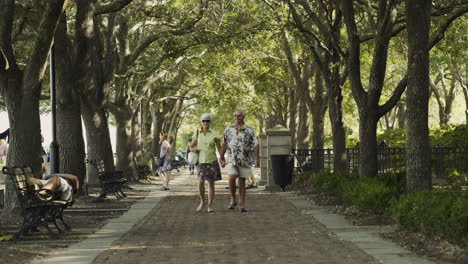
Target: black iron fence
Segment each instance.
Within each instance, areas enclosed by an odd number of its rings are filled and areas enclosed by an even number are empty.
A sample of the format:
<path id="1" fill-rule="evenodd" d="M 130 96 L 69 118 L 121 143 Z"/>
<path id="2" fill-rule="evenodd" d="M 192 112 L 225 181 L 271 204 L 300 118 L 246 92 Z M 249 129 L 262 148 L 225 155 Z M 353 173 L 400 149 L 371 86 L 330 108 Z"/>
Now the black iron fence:
<path id="1" fill-rule="evenodd" d="M 431 148 L 431 155 L 432 157 L 431 166 L 433 177 L 441 179 L 446 178 L 447 175 L 455 171 L 463 174 L 468 173 L 468 147 L 446 147 L 438 146 Z M 333 164 L 334 154 L 332 149 L 292 149 L 296 157 L 298 166 L 300 165 L 304 171 L 310 170 L 318 172 L 323 171 L 333 171 Z M 392 148 L 388 147 L 384 144 L 380 144 L 378 151 L 378 172 L 382 173 L 391 171 L 396 172 L 405 170 L 406 164 L 406 156 L 404 148 Z M 350 173 L 358 171 L 359 161 L 359 148 L 347 148 L 347 166 Z"/>

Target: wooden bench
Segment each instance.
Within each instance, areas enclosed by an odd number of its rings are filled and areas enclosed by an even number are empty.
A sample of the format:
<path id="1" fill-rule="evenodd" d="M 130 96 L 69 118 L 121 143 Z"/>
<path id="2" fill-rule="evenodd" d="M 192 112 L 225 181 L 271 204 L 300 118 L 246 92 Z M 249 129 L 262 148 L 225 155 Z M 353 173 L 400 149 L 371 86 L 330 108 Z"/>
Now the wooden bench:
<path id="1" fill-rule="evenodd" d="M 134 161 L 135 167 L 137 171 L 139 181 L 140 180 L 148 180 L 148 177 L 151 173 L 150 167 L 149 166 L 145 164 L 143 165 L 139 165 L 137 161 L 136 157 L 134 157 Z"/>
<path id="2" fill-rule="evenodd" d="M 102 160 L 88 160 L 87 158 L 86 163 L 90 164 L 96 168 L 98 172 L 98 175 L 101 186 L 101 192 L 99 197 L 103 198 L 107 197 L 107 193 L 111 193 L 115 195 L 117 199 L 122 199 L 127 196 L 122 192 L 122 186 L 128 181 L 123 175 L 123 171 L 114 171 L 110 172 L 105 170 L 104 161 Z"/>
<path id="3" fill-rule="evenodd" d="M 27 186 L 27 179 L 34 176 L 31 167 L 4 167 L 2 171 L 13 182 L 21 210 L 21 214 L 23 218 L 23 222 L 18 232 L 14 235 L 13 240 L 18 239 L 21 235 L 25 235 L 30 231 L 36 231 L 41 228 L 46 228 L 51 238 L 58 238 L 58 234 L 52 230 L 48 225 L 52 222 L 60 234 L 64 231 L 58 226 L 56 219 L 60 219 L 66 231 L 72 229 L 63 219 L 63 211 L 70 205 L 70 201 L 58 200 L 61 196 L 60 192 L 52 193 L 52 199 L 43 200 L 38 194 L 40 190 L 34 189 L 34 186 Z"/>

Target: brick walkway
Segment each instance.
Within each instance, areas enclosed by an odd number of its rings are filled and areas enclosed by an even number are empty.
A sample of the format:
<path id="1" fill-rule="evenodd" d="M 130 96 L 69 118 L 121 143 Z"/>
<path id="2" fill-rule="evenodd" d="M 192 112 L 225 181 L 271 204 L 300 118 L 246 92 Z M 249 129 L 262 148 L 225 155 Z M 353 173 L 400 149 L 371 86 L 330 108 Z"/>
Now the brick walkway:
<path id="1" fill-rule="evenodd" d="M 337 218 L 315 209 L 312 203 L 291 193 L 274 194 L 257 189 L 248 190 L 246 207 L 250 210 L 246 213 L 226 209 L 229 199 L 225 181 L 217 182 L 214 212 L 195 212 L 198 202 L 195 176 L 183 173 L 170 183 L 170 192 L 159 191 L 159 186 L 155 185 L 147 187 L 154 189 L 144 201 L 138 204 L 123 216 L 113 221 L 93 236 L 46 260 L 35 262 L 40 263 L 129 263 L 250 263 L 352 263 L 360 264 L 371 263 L 431 263 L 414 256 L 409 252 L 396 248 L 389 242 L 383 243 L 374 236 L 369 236 L 369 230 L 363 232 L 355 228 L 347 229 L 347 225 Z"/>

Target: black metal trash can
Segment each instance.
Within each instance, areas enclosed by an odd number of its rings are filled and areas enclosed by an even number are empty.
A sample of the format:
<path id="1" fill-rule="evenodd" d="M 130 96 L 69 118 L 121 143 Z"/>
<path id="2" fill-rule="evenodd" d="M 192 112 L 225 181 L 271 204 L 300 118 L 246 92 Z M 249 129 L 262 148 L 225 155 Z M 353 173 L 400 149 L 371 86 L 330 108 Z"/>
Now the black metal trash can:
<path id="1" fill-rule="evenodd" d="M 271 165 L 273 176 L 274 182 L 281 187 L 281 190 L 284 191 L 285 186 L 292 183 L 292 176 L 294 165 L 294 155 L 290 154 L 275 154 L 270 156 Z"/>

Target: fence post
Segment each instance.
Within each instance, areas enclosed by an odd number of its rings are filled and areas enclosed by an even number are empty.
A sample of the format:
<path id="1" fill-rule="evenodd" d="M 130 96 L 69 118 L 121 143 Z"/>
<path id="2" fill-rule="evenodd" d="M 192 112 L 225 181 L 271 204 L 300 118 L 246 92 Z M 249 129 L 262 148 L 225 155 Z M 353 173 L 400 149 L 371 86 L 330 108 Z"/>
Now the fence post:
<path id="1" fill-rule="evenodd" d="M 385 140 L 381 140 L 379 147 L 378 154 L 378 172 L 380 173 L 384 173 L 386 170 L 386 148 L 387 146 Z"/>

